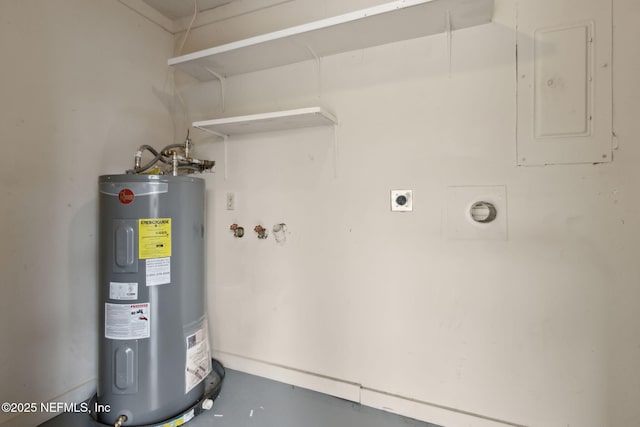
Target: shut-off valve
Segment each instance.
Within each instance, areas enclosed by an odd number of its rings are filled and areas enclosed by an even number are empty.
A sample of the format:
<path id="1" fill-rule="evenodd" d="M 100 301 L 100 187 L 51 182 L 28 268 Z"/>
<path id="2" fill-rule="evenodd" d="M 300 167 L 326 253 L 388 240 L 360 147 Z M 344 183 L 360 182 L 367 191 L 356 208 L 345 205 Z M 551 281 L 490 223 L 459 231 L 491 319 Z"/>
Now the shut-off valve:
<path id="1" fill-rule="evenodd" d="M 193 144 L 189 137 L 189 132 L 187 132 L 187 136 L 183 144 L 170 144 L 158 151 L 149 145 L 143 145 L 139 147 L 134 156 L 134 168 L 127 171 L 128 174 L 146 174 L 169 175 L 175 176 L 207 171 L 213 169 L 215 165 L 215 161 L 207 160 L 203 160 L 192 157 L 191 152 L 193 148 Z M 142 165 L 142 158 L 145 151 L 149 152 L 155 157 L 148 162 Z"/>

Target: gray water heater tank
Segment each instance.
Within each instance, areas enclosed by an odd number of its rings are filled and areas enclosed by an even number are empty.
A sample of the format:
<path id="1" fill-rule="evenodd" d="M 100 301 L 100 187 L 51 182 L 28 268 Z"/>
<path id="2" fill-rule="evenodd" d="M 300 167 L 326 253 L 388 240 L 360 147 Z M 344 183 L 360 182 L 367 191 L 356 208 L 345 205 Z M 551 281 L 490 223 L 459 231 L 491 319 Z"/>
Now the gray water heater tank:
<path id="1" fill-rule="evenodd" d="M 99 208 L 100 240 L 99 283 L 100 335 L 97 403 L 108 410 L 96 414 L 100 422 L 113 425 L 121 415 L 127 416 L 124 425 L 146 425 L 164 421 L 192 406 L 204 394 L 203 380 L 211 370 L 205 304 L 204 277 L 204 180 L 188 176 L 132 175 L 102 175 L 99 180 L 100 199 Z"/>

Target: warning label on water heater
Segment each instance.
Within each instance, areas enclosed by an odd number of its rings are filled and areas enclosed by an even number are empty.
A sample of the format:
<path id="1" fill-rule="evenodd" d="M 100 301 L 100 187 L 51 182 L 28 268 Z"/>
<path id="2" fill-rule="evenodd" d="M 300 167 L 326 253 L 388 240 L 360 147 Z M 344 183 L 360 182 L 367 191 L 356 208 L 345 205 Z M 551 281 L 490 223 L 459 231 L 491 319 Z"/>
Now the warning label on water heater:
<path id="1" fill-rule="evenodd" d="M 150 303 L 128 304 L 119 304 L 105 303 L 105 337 L 109 339 L 117 339 L 124 340 L 150 338 Z"/>
<path id="2" fill-rule="evenodd" d="M 185 382 L 185 393 L 187 393 L 208 376 L 212 369 L 208 337 L 208 327 L 206 318 L 205 317 L 202 327 L 195 333 L 186 337 L 186 344 L 187 348 L 186 357 Z"/>
<path id="3" fill-rule="evenodd" d="M 171 218 L 142 218 L 138 220 L 139 236 L 139 259 L 162 258 L 171 256 Z"/>
<path id="4" fill-rule="evenodd" d="M 171 260 L 170 256 L 165 258 L 149 259 L 146 260 L 146 286 L 153 286 L 171 283 L 171 272 L 170 268 L 171 264 Z"/>
<path id="5" fill-rule="evenodd" d="M 136 300 L 138 297 L 138 283 L 130 283 L 110 282 L 109 291 L 109 299 L 116 300 Z"/>

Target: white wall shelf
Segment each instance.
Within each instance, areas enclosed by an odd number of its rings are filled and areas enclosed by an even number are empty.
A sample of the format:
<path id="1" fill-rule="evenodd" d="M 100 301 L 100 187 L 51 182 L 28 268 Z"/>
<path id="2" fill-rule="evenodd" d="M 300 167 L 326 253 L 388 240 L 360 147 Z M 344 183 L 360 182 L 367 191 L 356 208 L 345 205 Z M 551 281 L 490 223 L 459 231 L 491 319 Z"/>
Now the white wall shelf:
<path id="1" fill-rule="evenodd" d="M 334 130 L 333 134 L 334 152 L 334 175 L 337 176 L 338 153 L 338 145 L 336 131 L 338 122 L 335 116 L 320 107 L 309 107 L 297 109 L 239 116 L 193 122 L 192 126 L 224 139 L 224 178 L 228 180 L 228 150 L 227 143 L 230 136 L 234 135 L 295 129 L 325 126 L 332 126 Z"/>
<path id="2" fill-rule="evenodd" d="M 398 0 L 361 10 L 237 41 L 169 59 L 168 63 L 201 81 L 205 81 L 279 66 L 344 52 L 416 38 L 491 22 L 493 11 L 493 0 Z"/>
<path id="3" fill-rule="evenodd" d="M 337 119 L 331 114 L 320 107 L 310 107 L 298 109 L 232 117 L 193 122 L 192 126 L 220 136 L 228 136 L 236 134 L 242 134 L 283 130 L 322 126 L 332 126 L 337 124 Z"/>

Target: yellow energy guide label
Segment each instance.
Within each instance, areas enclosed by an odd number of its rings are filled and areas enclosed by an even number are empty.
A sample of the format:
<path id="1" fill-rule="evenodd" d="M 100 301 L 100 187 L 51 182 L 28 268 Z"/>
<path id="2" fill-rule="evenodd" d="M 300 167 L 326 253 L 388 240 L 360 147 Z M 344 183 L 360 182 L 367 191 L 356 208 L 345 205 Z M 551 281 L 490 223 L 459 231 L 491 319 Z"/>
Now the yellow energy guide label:
<path id="1" fill-rule="evenodd" d="M 171 256 L 171 218 L 141 218 L 138 225 L 139 233 L 139 259 L 162 258 Z"/>

